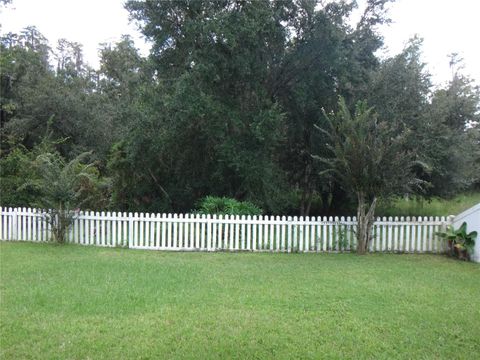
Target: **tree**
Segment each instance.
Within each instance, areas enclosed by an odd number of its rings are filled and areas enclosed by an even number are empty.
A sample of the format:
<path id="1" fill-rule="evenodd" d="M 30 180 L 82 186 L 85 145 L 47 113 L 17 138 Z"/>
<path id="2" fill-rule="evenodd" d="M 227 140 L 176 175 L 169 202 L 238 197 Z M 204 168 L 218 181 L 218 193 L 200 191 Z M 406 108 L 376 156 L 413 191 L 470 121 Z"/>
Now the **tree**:
<path id="1" fill-rule="evenodd" d="M 372 234 L 375 210 L 378 199 L 413 191 L 420 183 L 415 177 L 412 170 L 413 160 L 411 154 L 405 151 L 403 146 L 404 134 L 398 135 L 393 127 L 385 122 L 379 121 L 372 108 L 368 107 L 366 102 L 357 102 L 353 116 L 350 112 L 344 99 L 340 98 L 338 103 L 339 109 L 336 114 L 324 114 L 328 124 L 328 129 L 317 128 L 327 136 L 327 147 L 330 152 L 330 157 L 314 156 L 327 166 L 325 172 L 335 177 L 345 190 L 356 197 L 357 205 L 357 226 L 356 230 L 357 244 L 357 252 L 364 255 L 367 251 Z"/>
<path id="2" fill-rule="evenodd" d="M 81 154 L 68 161 L 54 148 L 66 140 L 52 140 L 53 133 L 48 126 L 46 132 L 41 141 L 30 150 L 17 143 L 7 154 L 0 157 L 0 191 L 2 195 L 2 204 L 8 206 L 35 206 L 44 209 L 44 217 L 50 223 L 56 242 L 64 243 L 67 231 L 75 215 L 75 209 L 82 208 L 93 209 L 105 207 L 108 197 L 108 179 L 102 178 L 95 164 L 84 162 L 91 156 L 90 152 Z"/>
<path id="3" fill-rule="evenodd" d="M 153 42 L 151 57 L 155 64 L 159 95 L 154 104 L 157 113 L 137 125 L 156 131 L 146 134 L 134 129 L 135 137 L 127 142 L 126 154 L 136 153 L 134 142 L 143 156 L 149 154 L 143 169 L 142 161 L 136 163 L 135 169 L 139 178 L 150 183 L 146 188 L 159 189 L 154 193 L 144 194 L 141 198 L 153 204 L 154 198 L 169 195 L 180 209 L 191 208 L 197 199 L 207 195 L 217 195 L 253 201 L 270 213 L 284 211 L 289 187 L 300 194 L 300 211 L 303 216 L 309 213 L 314 192 L 319 189 L 318 165 L 312 161 L 311 154 L 324 151 L 323 142 L 313 130 L 313 124 L 321 118 L 321 107 L 334 110 L 338 93 L 353 97 L 365 88 L 369 72 L 379 64 L 374 52 L 381 46 L 381 39 L 374 27 L 386 21 L 383 10 L 386 0 L 367 0 L 361 21 L 355 29 L 349 26 L 349 15 L 356 5 L 355 1 L 325 2 L 315 0 L 261 1 L 149 1 L 131 0 L 126 5 L 132 17 L 141 23 L 143 34 Z"/>
<path id="4" fill-rule="evenodd" d="M 119 42 L 112 44 L 101 44 L 100 51 L 100 68 L 97 73 L 98 78 L 97 91 L 96 95 L 98 99 L 95 104 L 94 115 L 96 123 L 104 125 L 105 130 L 111 134 L 111 139 L 109 146 L 125 138 L 128 133 L 145 111 L 145 104 L 148 104 L 148 96 L 154 85 L 154 77 L 151 62 L 141 57 L 134 45 L 133 40 L 128 36 L 124 35 Z"/>
<path id="5" fill-rule="evenodd" d="M 373 72 L 368 97 L 369 103 L 373 106 L 380 117 L 391 123 L 400 130 L 408 128 L 415 132 L 409 133 L 411 137 L 407 145 L 409 145 L 413 151 L 418 142 L 418 138 L 415 138 L 416 132 L 421 131 L 425 120 L 424 115 L 427 108 L 432 84 L 431 85 L 430 75 L 426 70 L 426 64 L 421 61 L 421 49 L 423 40 L 416 37 L 411 39 L 401 53 L 383 61 L 377 71 Z M 417 147 L 421 148 L 421 144 Z"/>
<path id="6" fill-rule="evenodd" d="M 372 71 L 377 69 L 379 62 L 374 53 L 382 46 L 382 39 L 376 30 L 377 26 L 388 21 L 384 11 L 385 1 L 366 1 L 360 21 L 352 28 L 350 15 L 357 6 L 356 2 L 347 1 L 337 2 L 295 1 L 292 6 L 291 17 L 286 25 L 286 29 L 293 28 L 286 44 L 279 71 L 271 75 L 275 80 L 272 92 L 278 99 L 286 114 L 286 145 L 281 157 L 283 169 L 287 173 L 289 184 L 300 193 L 298 208 L 300 215 L 309 215 L 314 197 L 321 196 L 323 204 L 330 204 L 334 196 L 337 208 L 345 199 L 336 182 L 329 182 L 320 175 L 323 165 L 313 161 L 311 155 L 325 152 L 323 133 L 314 132 L 314 124 L 324 128 L 321 108 L 335 111 L 339 94 L 348 99 L 365 97 Z M 328 210 L 328 206 L 324 206 L 324 211 Z"/>
<path id="7" fill-rule="evenodd" d="M 98 188 L 102 185 L 93 163 L 85 164 L 84 161 L 91 153 L 84 153 L 67 162 L 58 153 L 52 152 L 39 154 L 33 162 L 35 169 L 38 173 L 38 179 L 26 183 L 23 187 L 31 187 L 41 194 L 35 205 L 45 209 L 44 216 L 51 226 L 54 237 L 57 242 L 62 244 L 66 241 L 67 232 L 73 221 L 76 215 L 76 211 L 84 206 L 93 199 L 98 202 Z"/>
<path id="8" fill-rule="evenodd" d="M 53 118 L 54 120 L 50 128 L 56 138 L 69 138 L 70 141 L 59 144 L 58 148 L 62 155 L 72 157 L 84 151 L 101 149 L 107 138 L 97 130 L 103 128 L 94 118 L 93 113 L 96 96 L 86 68 L 81 64 L 81 49 L 78 44 L 62 41 L 60 48 L 64 55 L 58 54 L 59 66 L 56 73 L 49 64 L 50 49 L 46 40 L 35 28 L 26 28 L 20 35 L 10 34 L 1 38 L 0 65 L 0 73 L 2 84 L 1 106 L 2 130 L 2 144 L 4 149 L 8 147 L 4 140 L 13 136 L 20 140 L 27 149 L 32 149 L 36 143 L 40 142 L 47 124 Z M 91 131 L 96 128 L 96 132 Z"/>
<path id="9" fill-rule="evenodd" d="M 451 61 L 453 77 L 445 88 L 440 88 L 433 92 L 430 102 L 424 114 L 424 130 L 422 134 L 422 143 L 425 162 L 429 164 L 431 170 L 426 178 L 432 185 L 428 190 L 428 195 L 447 197 L 451 196 L 467 189 L 479 179 L 480 169 L 478 159 L 480 159 L 480 150 L 478 132 L 478 125 L 480 121 L 480 87 L 474 85 L 472 80 L 461 73 L 461 61 L 453 55 Z"/>
<path id="10" fill-rule="evenodd" d="M 278 150 L 284 135 L 284 117 L 280 106 L 269 90 L 272 77 L 284 50 L 285 32 L 281 22 L 289 17 L 284 8 L 289 3 L 281 2 L 229 0 L 210 2 L 172 1 L 129 1 L 127 7 L 133 16 L 144 24 L 142 31 L 154 44 L 152 53 L 157 77 L 157 98 L 151 98 L 145 107 L 152 107 L 150 116 L 142 116 L 126 140 L 127 158 L 132 159 L 131 168 L 141 180 L 144 193 L 137 196 L 139 203 L 147 208 L 162 206 L 179 210 L 190 210 L 197 200 L 207 195 L 227 196 L 241 200 L 249 200 L 272 212 L 279 212 L 282 206 L 281 198 L 285 184 L 278 157 Z"/>

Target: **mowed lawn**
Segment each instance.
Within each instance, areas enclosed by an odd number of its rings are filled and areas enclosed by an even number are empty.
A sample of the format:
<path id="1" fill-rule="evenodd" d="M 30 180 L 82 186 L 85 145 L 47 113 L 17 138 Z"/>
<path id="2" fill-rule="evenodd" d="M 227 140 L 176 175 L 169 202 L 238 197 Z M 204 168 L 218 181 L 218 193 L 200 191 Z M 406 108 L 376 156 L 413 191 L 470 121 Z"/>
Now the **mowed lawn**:
<path id="1" fill-rule="evenodd" d="M 193 359 L 216 358 L 220 359 L 365 358 L 418 358 L 471 359 L 480 357 L 480 265 L 456 261 L 442 256 L 416 255 L 291 254 L 245 253 L 180 253 L 39 244 L 1 242 L 0 247 L 1 273 L 1 340 L 0 359 L 131 359 L 182 358 Z"/>

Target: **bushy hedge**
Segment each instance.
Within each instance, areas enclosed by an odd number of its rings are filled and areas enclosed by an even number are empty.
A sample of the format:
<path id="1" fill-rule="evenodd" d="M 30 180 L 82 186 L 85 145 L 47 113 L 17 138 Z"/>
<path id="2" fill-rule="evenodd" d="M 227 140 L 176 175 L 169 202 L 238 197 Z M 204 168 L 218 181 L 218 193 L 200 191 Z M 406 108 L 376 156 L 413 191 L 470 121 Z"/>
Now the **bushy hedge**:
<path id="1" fill-rule="evenodd" d="M 263 212 L 263 210 L 254 204 L 250 202 L 246 201 L 240 201 L 231 198 L 221 197 L 207 196 L 198 201 L 197 206 L 197 212 L 201 214 L 231 215 L 261 215 Z"/>

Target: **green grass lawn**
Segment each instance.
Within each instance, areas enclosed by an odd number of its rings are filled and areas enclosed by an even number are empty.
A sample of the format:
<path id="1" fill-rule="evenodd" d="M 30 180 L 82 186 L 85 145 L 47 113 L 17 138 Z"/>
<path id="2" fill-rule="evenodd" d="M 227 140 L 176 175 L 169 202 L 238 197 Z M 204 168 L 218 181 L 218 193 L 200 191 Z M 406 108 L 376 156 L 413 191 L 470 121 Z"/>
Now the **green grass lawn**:
<path id="1" fill-rule="evenodd" d="M 2 242 L 0 246 L 1 274 L 1 342 L 0 359 L 140 359 L 185 358 L 192 359 L 215 358 L 221 359 L 364 358 L 416 358 L 472 359 L 480 355 L 480 265 L 457 261 L 441 256 L 384 254 L 361 256 L 349 254 L 179 253 L 40 244 Z"/>

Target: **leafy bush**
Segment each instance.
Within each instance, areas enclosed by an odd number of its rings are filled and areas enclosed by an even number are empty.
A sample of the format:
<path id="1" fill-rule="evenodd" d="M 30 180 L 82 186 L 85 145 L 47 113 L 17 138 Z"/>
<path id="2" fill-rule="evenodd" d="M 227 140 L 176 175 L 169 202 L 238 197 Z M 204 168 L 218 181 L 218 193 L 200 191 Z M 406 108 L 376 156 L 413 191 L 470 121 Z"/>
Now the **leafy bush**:
<path id="1" fill-rule="evenodd" d="M 98 171 L 93 163 L 88 164 L 83 161 L 91 154 L 89 153 L 82 153 L 71 161 L 67 161 L 57 152 L 47 152 L 37 156 L 33 162 L 31 167 L 39 176 L 32 181 L 27 181 L 20 189 L 32 189 L 42 195 L 33 205 L 41 208 L 48 209 L 44 213 L 45 220 L 51 225 L 53 234 L 55 239 L 58 243 L 65 243 L 67 231 L 72 223 L 77 213 L 76 209 L 78 209 L 89 203 L 92 204 L 99 200 L 101 193 L 101 187 L 106 186 L 104 180 L 99 177 Z"/>
<path id="2" fill-rule="evenodd" d="M 467 233 L 467 223 L 463 222 L 459 229 L 454 230 L 453 226 L 448 226 L 446 232 L 438 232 L 437 235 L 447 240 L 450 250 L 451 255 L 463 259 L 468 259 L 473 252 L 477 236 L 477 232 L 475 231 Z"/>
<path id="3" fill-rule="evenodd" d="M 67 231 L 76 215 L 79 208 L 99 208 L 104 207 L 108 198 L 109 183 L 107 178 L 102 178 L 96 164 L 85 162 L 92 154 L 88 152 L 79 155 L 70 161 L 64 158 L 56 149 L 56 145 L 63 143 L 65 139 L 55 141 L 50 138 L 52 134 L 48 125 L 46 133 L 42 140 L 30 150 L 20 144 L 12 143 L 6 154 L 0 154 L 0 190 L 2 194 L 2 206 L 28 206 L 42 208 L 45 220 L 50 224 L 55 240 L 60 243 L 65 242 Z"/>
<path id="4" fill-rule="evenodd" d="M 31 204 L 41 197 L 40 193 L 34 189 L 30 188 L 21 188 L 28 181 L 33 181 L 39 178 L 35 171 L 32 171 L 32 162 L 37 155 L 34 151 L 28 151 L 25 147 L 18 145 L 7 152 L 0 152 L 0 189 L 2 206 L 6 206 L 17 207 Z"/>
<path id="5" fill-rule="evenodd" d="M 261 215 L 263 211 L 253 203 L 246 201 L 240 201 L 231 198 L 221 197 L 208 196 L 201 199 L 197 204 L 197 212 L 201 214 L 233 215 Z"/>

